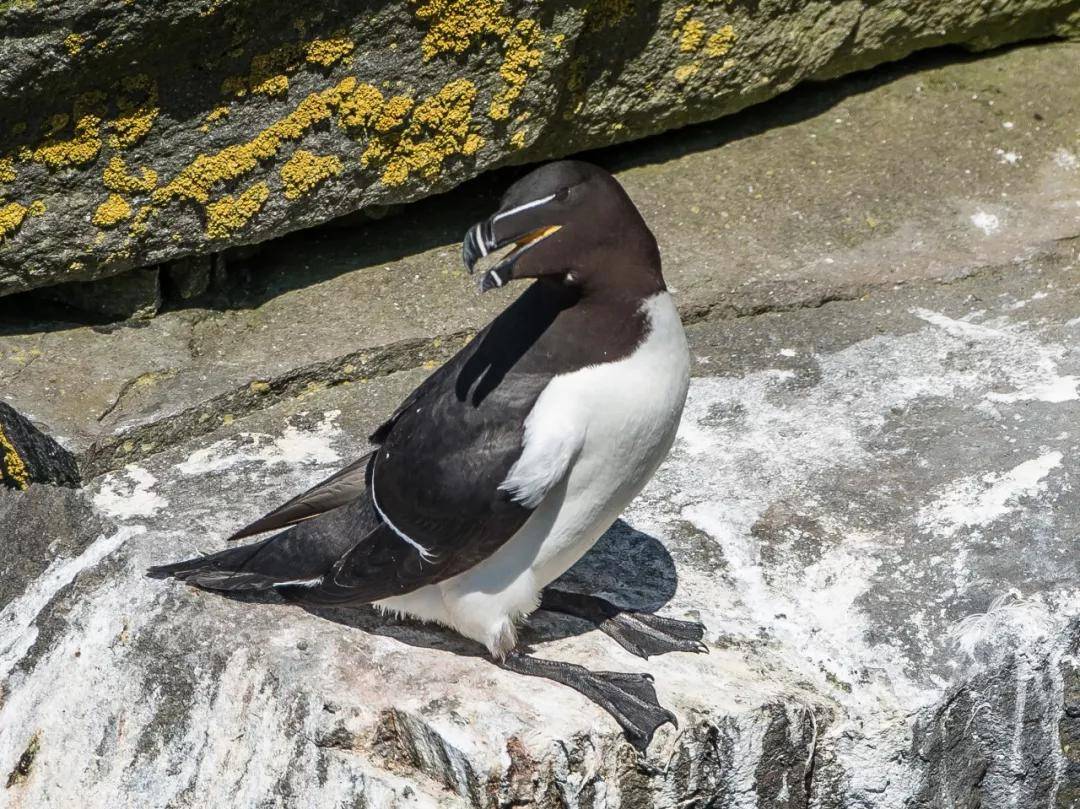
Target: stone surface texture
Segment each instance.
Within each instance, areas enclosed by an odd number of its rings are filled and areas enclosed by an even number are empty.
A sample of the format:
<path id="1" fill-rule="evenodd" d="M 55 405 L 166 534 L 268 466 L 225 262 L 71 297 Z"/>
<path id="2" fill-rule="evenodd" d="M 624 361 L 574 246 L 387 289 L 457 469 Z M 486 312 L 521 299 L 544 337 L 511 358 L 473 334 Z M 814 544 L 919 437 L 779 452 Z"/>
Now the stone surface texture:
<path id="1" fill-rule="evenodd" d="M 68 486 L 79 485 L 79 476 L 76 458 L 48 435 L 44 433 L 8 404 L 0 401 L 0 484 L 12 489 L 25 490 L 33 483 L 50 483 Z"/>
<path id="2" fill-rule="evenodd" d="M 371 206 L 397 204 L 449 188 L 494 166 L 536 160 L 627 140 L 734 112 L 811 79 L 828 78 L 905 56 L 918 49 L 958 42 L 977 49 L 1025 39 L 1075 34 L 1080 0 L 766 2 L 443 0 L 406 0 L 388 3 L 319 3 L 308 8 L 275 0 L 164 0 L 157 2 L 2 0 L 0 9 L 0 294 L 110 275 L 132 268 L 264 239 Z"/>
<path id="3" fill-rule="evenodd" d="M 195 261 L 166 283 L 189 289 L 188 300 L 145 324 L 76 323 L 70 313 L 24 312 L 16 296 L 0 303 L 0 390 L 5 398 L 75 452 L 89 480 L 81 492 L 40 485 L 0 494 L 0 807 L 512 807 L 634 809 L 1076 809 L 1080 804 L 1080 350 L 1080 45 L 1047 44 L 977 57 L 936 56 L 801 91 L 724 121 L 591 155 L 615 169 L 657 233 L 694 354 L 690 399 L 673 452 L 645 491 L 564 581 L 626 606 L 704 622 L 709 652 L 638 659 L 586 624 L 538 613 L 522 632 L 538 656 L 654 675 L 659 699 L 679 717 L 639 759 L 608 716 L 571 690 L 497 670 L 473 646 L 435 627 L 381 617 L 369 610 L 307 611 L 272 600 L 233 600 L 144 577 L 145 566 L 221 548 L 230 531 L 360 455 L 368 434 L 426 374 L 521 287 L 480 297 L 458 267 L 457 240 L 515 173 L 507 169 L 378 221 L 298 234 L 229 263 L 233 286 L 217 284 L 215 263 Z"/>
<path id="4" fill-rule="evenodd" d="M 819 304 L 918 279 L 962 277 L 1042 252 L 1080 233 L 1080 43 L 1020 48 L 976 59 L 937 55 L 803 90 L 721 121 L 588 155 L 615 170 L 659 237 L 667 278 L 686 318 L 731 317 Z M 232 286 L 173 308 L 142 327 L 81 323 L 68 312 L 48 319 L 15 298 L 0 299 L 0 396 L 37 421 L 75 453 L 87 476 L 113 469 L 256 409 L 322 388 L 441 361 L 505 304 L 498 296 L 480 297 L 461 271 L 459 243 L 468 226 L 490 214 L 517 169 L 495 173 L 376 222 L 321 229 L 281 239 L 268 250 L 227 263 Z"/>
<path id="5" fill-rule="evenodd" d="M 207 806 L 823 807 L 1069 807 L 1076 798 L 1075 714 L 1080 608 L 1076 544 L 1080 506 L 1075 486 L 1080 390 L 1078 255 L 1075 248 L 1060 255 L 947 285 L 918 284 L 816 308 L 690 326 L 695 369 L 687 412 L 673 453 L 645 492 L 564 583 L 598 590 L 619 603 L 705 622 L 709 655 L 672 654 L 641 661 L 586 625 L 540 616 L 524 635 L 537 654 L 607 669 L 649 671 L 681 726 L 662 730 L 640 760 L 608 717 L 569 689 L 499 671 L 467 644 L 433 627 L 384 619 L 367 610 L 309 612 L 272 601 L 232 600 L 142 576 L 146 565 L 220 547 L 230 530 L 363 452 L 365 434 L 424 373 L 422 369 L 342 386 L 278 405 L 96 480 L 87 492 L 104 524 L 93 541 L 76 540 L 0 612 L 5 695 L 0 707 L 0 774 L 11 772 L 4 798 L 13 806 Z"/>

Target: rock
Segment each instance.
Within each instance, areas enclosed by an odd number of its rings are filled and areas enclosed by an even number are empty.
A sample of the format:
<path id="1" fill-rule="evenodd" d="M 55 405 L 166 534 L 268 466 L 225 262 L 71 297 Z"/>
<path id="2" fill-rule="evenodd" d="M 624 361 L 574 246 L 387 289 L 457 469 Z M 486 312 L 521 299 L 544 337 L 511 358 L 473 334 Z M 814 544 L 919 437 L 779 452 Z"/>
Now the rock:
<path id="1" fill-rule="evenodd" d="M 179 259 L 164 266 L 163 270 L 169 297 L 186 301 L 199 296 L 209 290 L 219 256 L 192 256 Z"/>
<path id="2" fill-rule="evenodd" d="M 33 484 L 24 492 L 18 494 L 0 489 L 0 525 L 4 526 L 3 540 L 0 544 L 0 567 L 5 572 L 0 579 L 0 612 L 16 598 L 24 595 L 31 584 L 37 583 L 49 586 L 54 573 L 74 558 L 78 557 L 109 523 L 99 512 L 95 511 L 83 493 L 72 489 Z M 10 652 L 10 648 L 4 644 L 12 637 L 8 623 L 4 642 L 0 642 L 0 659 Z"/>
<path id="3" fill-rule="evenodd" d="M 92 281 L 64 283 L 44 288 L 31 295 L 31 299 L 41 298 L 62 303 L 90 315 L 109 320 L 149 320 L 157 314 L 162 304 L 162 293 L 159 268 L 155 266 L 132 270 L 122 274 Z"/>
<path id="4" fill-rule="evenodd" d="M 0 483 L 11 489 L 25 490 L 33 483 L 49 483 L 76 487 L 79 483 L 79 473 L 74 456 L 52 438 L 40 430 L 8 404 L 0 401 Z"/>
<path id="5" fill-rule="evenodd" d="M 955 279 L 1052 251 L 1080 233 L 1075 204 L 1080 195 L 1080 43 L 1053 43 L 1000 51 L 976 59 L 938 52 L 799 91 L 723 120 L 620 146 L 591 156 L 615 170 L 660 240 L 665 273 L 686 319 L 733 318 L 857 298 L 872 290 L 924 279 Z M 289 397 L 441 361 L 504 306 L 510 293 L 480 296 L 460 265 L 460 238 L 468 226 L 491 213 L 501 193 L 520 170 L 506 169 L 429 200 L 408 204 L 398 215 L 373 224 L 311 230 L 227 253 L 228 277 L 216 271 L 211 294 L 164 312 L 138 328 L 103 327 L 46 319 L 11 296 L 0 301 L 0 391 L 71 447 L 90 476 L 119 467 Z M 982 216 L 994 216 L 999 226 L 986 233 Z M 934 166 L 914 172 L 930 153 Z"/>
<path id="6" fill-rule="evenodd" d="M 828 78 L 897 58 L 921 48 L 960 42 L 979 49 L 1023 39 L 1071 34 L 1077 30 L 1077 0 L 955 0 L 926 4 L 849 0 L 836 4 L 729 4 L 606 0 L 581 6 L 513 0 L 407 0 L 375 7 L 299 9 L 294 3 L 223 0 L 120 4 L 105 14 L 72 0 L 52 4 L 9 0 L 0 7 L 5 29 L 5 56 L 0 82 L 0 294 L 89 279 L 272 237 L 370 206 L 390 206 L 447 189 L 494 166 L 532 161 L 623 141 L 737 111 L 810 79 Z"/>
<path id="7" fill-rule="evenodd" d="M 564 586 L 597 589 L 620 604 L 703 621 L 711 652 L 636 659 L 589 626 L 538 613 L 524 637 L 544 657 L 654 675 L 660 700 L 677 714 L 681 727 L 661 730 L 645 758 L 637 759 L 609 717 L 569 689 L 499 671 L 451 633 L 361 609 L 309 612 L 268 599 L 230 599 L 143 577 L 145 566 L 221 547 L 229 531 L 364 451 L 364 436 L 427 371 L 416 369 L 289 399 L 92 482 L 88 491 L 107 524 L 90 544 L 66 552 L 0 615 L 0 671 L 8 683 L 0 708 L 0 774 L 12 784 L 5 796 L 24 809 L 62 805 L 279 806 L 619 806 L 629 809 L 698 805 L 838 809 L 967 806 L 1047 809 L 1071 806 L 1080 787 L 1076 758 L 1080 602 L 1074 538 L 1080 526 L 1079 470 L 1080 358 L 1071 348 L 1080 329 L 1076 243 L 1067 257 L 1038 258 L 950 283 L 912 283 L 813 308 L 696 322 L 687 329 L 696 361 L 686 416 L 671 457 L 619 522 L 566 578 Z"/>

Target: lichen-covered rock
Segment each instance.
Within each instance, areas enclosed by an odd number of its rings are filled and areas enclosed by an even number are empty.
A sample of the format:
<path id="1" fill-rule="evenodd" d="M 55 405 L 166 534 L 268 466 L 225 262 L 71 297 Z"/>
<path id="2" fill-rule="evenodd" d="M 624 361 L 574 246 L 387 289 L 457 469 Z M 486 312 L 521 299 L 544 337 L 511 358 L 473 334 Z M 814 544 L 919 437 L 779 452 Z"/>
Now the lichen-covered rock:
<path id="1" fill-rule="evenodd" d="M 0 3 L 4 58 L 0 71 L 0 294 L 69 281 L 103 277 L 134 267 L 252 242 L 362 208 L 400 203 L 444 189 L 497 164 L 533 160 L 636 137 L 728 113 L 776 94 L 805 79 L 833 76 L 936 45 L 961 42 L 976 47 L 1076 31 L 1080 0 L 950 0 L 934 3 L 883 2 L 739 3 L 627 0 L 527 3 L 522 0 L 410 0 L 358 6 L 229 0 L 87 3 L 8 0 Z"/>
<path id="2" fill-rule="evenodd" d="M 52 483 L 67 486 L 79 485 L 79 474 L 74 456 L 49 436 L 38 429 L 27 419 L 6 403 L 0 401 L 0 484 L 12 489 L 25 490 L 33 483 Z"/>

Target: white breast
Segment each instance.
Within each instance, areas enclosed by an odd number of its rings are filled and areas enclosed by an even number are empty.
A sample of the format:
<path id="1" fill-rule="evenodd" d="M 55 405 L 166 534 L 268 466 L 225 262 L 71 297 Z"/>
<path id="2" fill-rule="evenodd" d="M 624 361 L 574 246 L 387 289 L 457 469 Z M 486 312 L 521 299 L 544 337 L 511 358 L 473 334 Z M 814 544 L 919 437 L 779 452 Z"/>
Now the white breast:
<path id="1" fill-rule="evenodd" d="M 541 589 L 568 569 L 590 548 L 654 474 L 674 440 L 688 389 L 689 355 L 685 335 L 674 302 L 664 291 L 643 303 L 650 331 L 629 358 L 593 366 L 554 378 L 542 392 L 527 420 L 522 455 L 501 487 L 535 510 L 523 527 L 491 557 L 462 574 L 409 595 L 380 603 L 386 608 L 446 624 L 485 644 L 498 656 L 514 645 L 513 622 L 536 608 Z"/>

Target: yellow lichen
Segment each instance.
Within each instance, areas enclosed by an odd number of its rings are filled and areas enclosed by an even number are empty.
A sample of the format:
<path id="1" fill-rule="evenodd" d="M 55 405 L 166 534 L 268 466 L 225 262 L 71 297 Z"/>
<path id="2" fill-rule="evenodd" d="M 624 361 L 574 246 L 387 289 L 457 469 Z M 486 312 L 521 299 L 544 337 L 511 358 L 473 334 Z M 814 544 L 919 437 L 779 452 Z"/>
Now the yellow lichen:
<path id="1" fill-rule="evenodd" d="M 735 30 L 732 25 L 728 24 L 719 29 L 710 36 L 705 46 L 704 53 L 710 57 L 721 57 L 727 54 L 731 49 L 736 38 Z"/>
<path id="2" fill-rule="evenodd" d="M 289 80 L 287 76 L 283 74 L 279 74 L 268 78 L 256 85 L 252 86 L 251 90 L 253 94 L 264 94 L 272 97 L 286 95 L 289 85 Z"/>
<path id="3" fill-rule="evenodd" d="M 13 182 L 16 178 L 16 172 L 14 166 L 14 161 L 11 157 L 0 158 L 0 183 L 6 183 Z"/>
<path id="4" fill-rule="evenodd" d="M 388 99 L 373 122 L 373 126 L 376 131 L 383 133 L 391 131 L 403 124 L 414 105 L 413 99 L 399 95 Z"/>
<path id="5" fill-rule="evenodd" d="M 224 238 L 244 227 L 259 212 L 269 195 L 269 189 L 265 183 L 259 182 L 236 197 L 228 195 L 206 206 L 207 223 L 206 232 L 209 238 Z"/>
<path id="6" fill-rule="evenodd" d="M 341 160 L 337 156 L 331 155 L 319 156 L 305 150 L 297 150 L 281 168 L 280 173 L 286 199 L 293 200 L 305 195 L 326 179 L 341 174 L 343 167 Z"/>
<path id="7" fill-rule="evenodd" d="M 429 28 L 420 45 L 425 62 L 440 53 L 463 53 L 477 40 L 484 36 L 492 35 L 502 39 L 508 36 L 513 26 L 513 18 L 505 13 L 503 0 L 410 0 L 414 5 L 418 5 L 414 13 L 417 18 L 429 23 Z"/>
<path id="8" fill-rule="evenodd" d="M 85 44 L 87 38 L 85 35 L 73 32 L 64 39 L 63 44 L 70 56 L 76 56 Z"/>
<path id="9" fill-rule="evenodd" d="M 115 148 L 126 148 L 138 143 L 149 133 L 159 113 L 158 103 L 158 91 L 156 83 L 143 73 L 123 80 L 121 84 L 124 94 L 118 98 L 117 104 L 120 114 L 110 122 L 109 126 L 113 133 L 110 138 L 110 144 Z"/>
<path id="10" fill-rule="evenodd" d="M 349 128 L 367 127 L 372 126 L 376 118 L 380 114 L 384 100 L 383 94 L 371 84 L 361 83 L 345 96 L 341 103 L 339 113 L 339 120 L 342 125 Z"/>
<path id="11" fill-rule="evenodd" d="M 46 204 L 41 200 L 36 200 L 31 202 L 31 203 L 27 210 L 27 214 L 30 216 L 35 217 L 43 215 L 47 210 Z"/>
<path id="12" fill-rule="evenodd" d="M 24 490 L 28 488 L 30 483 L 29 472 L 25 463 L 12 442 L 0 426 L 0 457 L 3 461 L 3 465 L 0 469 L 1 477 L 8 479 L 19 489 Z M 37 747 L 32 740 L 31 746 Z"/>
<path id="13" fill-rule="evenodd" d="M 123 159 L 118 155 L 114 155 L 103 173 L 103 183 L 107 189 L 117 192 L 129 193 L 140 192 L 150 192 L 156 187 L 158 179 L 157 174 L 154 170 L 144 167 L 140 171 L 140 175 L 129 173 Z"/>
<path id="14" fill-rule="evenodd" d="M 207 114 L 204 120 L 207 123 L 212 123 L 230 114 L 230 109 L 226 106 L 222 105 L 217 107 L 216 107 Z"/>
<path id="15" fill-rule="evenodd" d="M 145 205 L 140 207 L 130 225 L 129 230 L 132 235 L 137 237 L 145 234 L 148 229 L 148 221 L 155 211 L 152 205 Z"/>
<path id="16" fill-rule="evenodd" d="M 513 147 L 517 149 L 525 148 L 526 143 L 527 129 L 523 128 L 514 132 L 510 138 L 510 142 Z"/>
<path id="17" fill-rule="evenodd" d="M 335 32 L 334 37 L 329 39 L 312 39 L 305 47 L 305 58 L 307 62 L 319 65 L 325 68 L 330 67 L 349 54 L 355 49 L 355 43 L 342 32 Z"/>
<path id="18" fill-rule="evenodd" d="M 674 71 L 674 78 L 679 84 L 684 83 L 694 76 L 698 72 L 700 68 L 698 64 L 693 62 L 688 64 L 677 67 Z"/>
<path id="19" fill-rule="evenodd" d="M 241 97 L 248 93 L 275 96 L 284 94 L 289 87 L 288 73 L 295 71 L 301 61 L 304 50 L 299 44 L 289 43 L 263 54 L 258 54 L 251 58 L 249 75 L 226 78 L 220 89 L 223 94 Z"/>
<path id="20" fill-rule="evenodd" d="M 695 51 L 701 44 L 705 35 L 705 25 L 701 20 L 691 19 L 685 23 L 682 29 L 679 45 L 680 51 L 686 53 Z"/>
<path id="21" fill-rule="evenodd" d="M 131 216 L 132 212 L 130 204 L 118 194 L 112 193 L 97 208 L 92 218 L 92 223 L 104 229 L 113 227 Z"/>
<path id="22" fill-rule="evenodd" d="M 536 46 L 539 39 L 539 28 L 535 20 L 525 19 L 518 22 L 506 40 L 504 59 L 499 71 L 501 77 L 507 86 L 495 96 L 491 103 L 490 114 L 493 119 L 502 120 L 509 117 L 511 103 L 519 97 L 531 71 L 536 69 L 541 63 L 542 51 Z"/>
<path id="23" fill-rule="evenodd" d="M 12 202 L 0 208 L 0 243 L 16 232 L 21 225 L 28 212 L 26 207 L 18 203 Z"/>
<path id="24" fill-rule="evenodd" d="M 377 161 L 386 163 L 381 175 L 382 183 L 391 186 L 401 185 L 414 174 L 429 182 L 436 178 L 445 159 L 455 154 L 472 155 L 481 147 L 484 141 L 477 133 L 470 131 L 471 111 L 477 92 L 474 83 L 465 79 L 458 79 L 447 84 L 436 93 L 417 104 L 406 126 L 396 133 L 372 138 L 361 158 L 361 164 L 367 166 Z"/>
<path id="25" fill-rule="evenodd" d="M 260 132 L 250 141 L 229 146 L 214 154 L 198 156 L 184 168 L 166 185 L 154 192 L 153 199 L 157 204 L 173 199 L 187 199 L 205 204 L 209 201 L 211 188 L 216 184 L 236 179 L 256 168 L 260 161 L 273 158 L 286 142 L 298 140 L 315 125 L 330 118 L 333 113 L 356 88 L 356 78 L 348 77 L 329 89 L 311 94 L 302 101 L 293 112 Z"/>
<path id="26" fill-rule="evenodd" d="M 685 5 L 676 10 L 674 17 L 674 21 L 676 25 L 681 25 L 684 20 L 693 12 L 693 5 Z"/>
<path id="27" fill-rule="evenodd" d="M 52 169 L 84 164 L 93 160 L 97 157 L 102 145 L 100 137 L 101 118 L 95 115 L 88 114 L 80 117 L 75 125 L 75 138 L 67 140 L 49 138 L 30 153 L 29 158 L 45 165 Z"/>
<path id="28" fill-rule="evenodd" d="M 106 93 L 99 91 L 90 91 L 81 94 L 75 98 L 73 105 L 73 118 L 77 121 L 88 115 L 95 116 L 104 119 L 108 111 Z"/>
<path id="29" fill-rule="evenodd" d="M 44 130 L 47 137 L 56 134 L 67 126 L 70 120 L 70 116 L 66 113 L 59 113 L 51 116 L 45 126 Z"/>
<path id="30" fill-rule="evenodd" d="M 504 60 L 498 71 L 507 86 L 491 100 L 490 117 L 500 120 L 509 117 L 511 103 L 519 97 L 531 71 L 540 65 L 542 53 L 539 47 L 541 36 L 539 27 L 534 19 L 517 19 L 506 13 L 503 0 L 409 0 L 417 7 L 414 13 L 417 18 L 428 23 L 429 28 L 420 45 L 425 62 L 440 53 L 463 53 L 484 36 L 496 38 L 504 44 Z"/>

